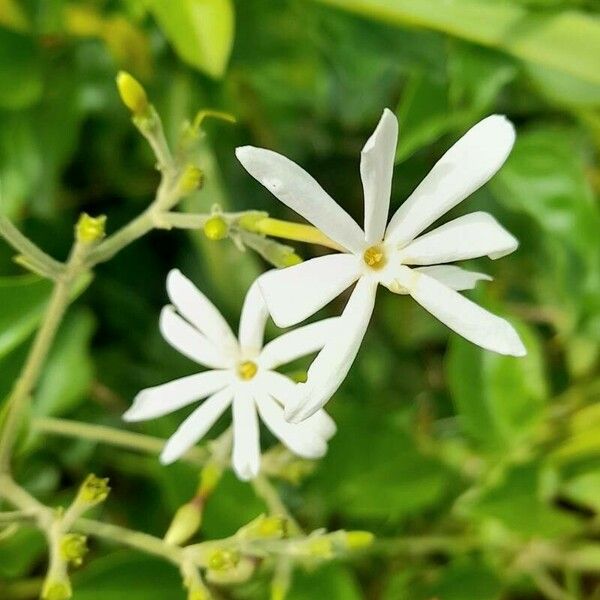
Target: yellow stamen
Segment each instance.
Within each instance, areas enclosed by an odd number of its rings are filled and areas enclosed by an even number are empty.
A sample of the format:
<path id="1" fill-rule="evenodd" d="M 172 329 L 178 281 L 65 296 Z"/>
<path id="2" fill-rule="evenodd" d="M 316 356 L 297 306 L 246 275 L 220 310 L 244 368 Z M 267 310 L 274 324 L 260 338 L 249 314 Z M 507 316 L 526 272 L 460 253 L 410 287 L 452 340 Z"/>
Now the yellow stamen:
<path id="1" fill-rule="evenodd" d="M 244 361 L 238 365 L 237 371 L 240 378 L 244 380 L 249 380 L 253 378 L 256 374 L 258 369 L 257 365 L 252 361 Z"/>
<path id="2" fill-rule="evenodd" d="M 364 262 L 371 268 L 376 270 L 380 269 L 385 266 L 386 262 L 386 258 L 384 250 L 381 246 L 371 246 L 364 251 L 363 258 Z"/>

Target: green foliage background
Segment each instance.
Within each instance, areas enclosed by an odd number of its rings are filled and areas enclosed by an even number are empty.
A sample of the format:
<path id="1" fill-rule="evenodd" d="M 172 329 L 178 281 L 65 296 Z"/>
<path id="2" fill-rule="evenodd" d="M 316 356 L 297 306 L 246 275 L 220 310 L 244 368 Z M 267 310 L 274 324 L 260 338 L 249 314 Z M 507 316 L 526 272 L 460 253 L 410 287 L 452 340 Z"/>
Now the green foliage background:
<path id="1" fill-rule="evenodd" d="M 518 128 L 517 144 L 504 169 L 486 186 L 454 210 L 454 216 L 482 208 L 491 212 L 521 240 L 519 251 L 501 261 L 476 265 L 496 278 L 471 295 L 516 324 L 530 350 L 523 360 L 487 353 L 449 333 L 410 299 L 380 291 L 374 320 L 352 372 L 329 407 L 340 428 L 327 455 L 300 486 L 280 485 L 285 500 L 306 528 L 370 529 L 381 539 L 395 538 L 352 560 L 296 575 L 289 599 L 468 600 L 521 600 L 547 597 L 520 568 L 551 547 L 557 554 L 552 573 L 573 600 L 600 598 L 600 404 L 600 208 L 598 204 L 600 133 L 600 6 L 593 0 L 238 0 L 148 0 L 69 2 L 62 0 L 0 0 L 0 175 L 3 208 L 32 239 L 58 258 L 65 258 L 78 212 L 106 213 L 111 232 L 147 206 L 158 180 L 150 152 L 132 126 L 113 84 L 117 70 L 124 67 L 143 82 L 172 136 L 200 107 L 222 109 L 238 117 L 236 127 L 213 121 L 198 160 L 207 184 L 185 207 L 204 212 L 215 202 L 230 210 L 262 209 L 277 217 L 296 219 L 244 172 L 233 156 L 235 146 L 248 143 L 278 150 L 301 164 L 357 219 L 363 218 L 357 156 L 386 105 L 397 112 L 401 126 L 391 208 L 398 206 L 450 144 L 481 117 L 496 112 L 507 114 Z M 157 324 L 167 270 L 178 265 L 235 321 L 248 282 L 266 265 L 249 252 L 242 254 L 229 242 L 206 242 L 200 232 L 153 232 L 101 267 L 64 322 L 34 400 L 33 416 L 53 416 L 123 427 L 120 417 L 137 391 L 195 370 L 160 339 Z M 89 471 L 110 477 L 113 491 L 103 517 L 162 536 L 175 509 L 193 493 L 197 473 L 187 465 L 161 468 L 156 459 L 82 441 L 30 433 L 20 447 L 17 478 L 45 502 L 58 505 Z M 74 579 L 76 600 L 183 598 L 177 571 L 145 556 L 95 543 L 89 562 Z M 0 398 L 7 396 L 47 299 L 50 285 L 16 267 L 9 247 L 0 245 Z M 0 544 L 0 598 L 34 598 L 46 558 L 43 539 L 32 530 L 24 528 Z M 202 536 L 227 536 L 264 509 L 249 487 L 227 476 L 208 504 Z M 245 586 L 220 591 L 223 598 L 267 598 L 267 571 Z M 138 430 L 166 438 L 182 417 L 177 415 L 141 425 Z M 429 553 L 419 542 L 450 539 L 448 546 Z M 304 258 L 323 249 L 297 246 Z M 343 305 L 343 297 L 326 311 L 336 315 Z"/>

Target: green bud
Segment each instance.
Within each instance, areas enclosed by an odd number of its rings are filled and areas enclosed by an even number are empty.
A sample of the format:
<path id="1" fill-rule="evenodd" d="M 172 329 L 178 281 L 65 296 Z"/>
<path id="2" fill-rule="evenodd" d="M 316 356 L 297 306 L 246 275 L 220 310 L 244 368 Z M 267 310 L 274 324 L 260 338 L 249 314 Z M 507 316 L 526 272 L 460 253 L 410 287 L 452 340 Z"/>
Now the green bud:
<path id="1" fill-rule="evenodd" d="M 229 232 L 229 228 L 228 225 L 222 217 L 216 215 L 209 218 L 204 225 L 203 230 L 206 237 L 211 240 L 216 241 L 226 238 Z"/>
<path id="2" fill-rule="evenodd" d="M 81 486 L 79 490 L 76 502 L 89 505 L 89 507 L 94 506 L 105 501 L 108 496 L 111 488 L 108 486 L 109 478 L 99 478 L 93 474 L 89 474 Z"/>
<path id="3" fill-rule="evenodd" d="M 128 73 L 124 71 L 120 71 L 117 76 L 116 80 L 119 93 L 123 102 L 134 115 L 139 117 L 147 114 L 150 107 L 146 93 L 141 84 L 133 77 Z"/>
<path id="4" fill-rule="evenodd" d="M 188 600 L 211 600 L 211 597 L 207 589 L 194 588 L 196 589 L 189 590 L 188 595 Z"/>
<path id="5" fill-rule="evenodd" d="M 286 518 L 281 516 L 269 516 L 261 515 L 239 530 L 237 535 L 244 539 L 280 539 L 286 537 L 288 533 L 288 522 Z"/>
<path id="6" fill-rule="evenodd" d="M 226 571 L 235 568 L 240 560 L 240 556 L 237 551 L 228 549 L 216 549 L 209 553 L 207 560 L 207 568 L 214 571 Z"/>
<path id="7" fill-rule="evenodd" d="M 204 180 L 204 175 L 202 170 L 194 165 L 190 164 L 185 167 L 178 184 L 180 193 L 184 195 L 188 194 L 196 190 L 201 188 Z"/>
<path id="8" fill-rule="evenodd" d="M 334 548 L 332 540 L 328 537 L 325 536 L 312 539 L 307 542 L 306 551 L 309 556 L 317 558 L 332 558 L 334 555 Z"/>
<path id="9" fill-rule="evenodd" d="M 202 470 L 200 478 L 200 484 L 198 490 L 198 495 L 207 496 L 212 493 L 218 484 L 223 474 L 223 469 L 219 467 L 212 462 L 208 462 Z"/>
<path id="10" fill-rule="evenodd" d="M 104 238 L 105 234 L 106 216 L 102 215 L 98 217 L 92 217 L 86 213 L 82 213 L 80 216 L 75 228 L 75 237 L 78 242 L 89 244 L 100 241 Z"/>
<path id="11" fill-rule="evenodd" d="M 87 542 L 87 537 L 83 535 L 74 533 L 70 533 L 63 536 L 60 543 L 60 555 L 63 560 L 70 563 L 75 566 L 79 566 L 82 564 L 84 556 L 88 553 Z"/>
<path id="12" fill-rule="evenodd" d="M 224 570 L 215 570 L 209 568 L 206 572 L 206 579 L 212 583 L 219 585 L 237 585 L 248 581 L 252 576 L 255 570 L 256 564 L 254 561 L 248 558 L 240 558 L 234 567 Z"/>
<path id="13" fill-rule="evenodd" d="M 197 503 L 192 501 L 181 506 L 176 513 L 166 534 L 164 539 L 167 544 L 174 545 L 180 545 L 184 543 L 192 537 L 197 532 L 201 525 L 202 519 L 202 507 L 201 503 Z"/>
<path id="14" fill-rule="evenodd" d="M 374 539 L 374 535 L 370 532 L 366 531 L 350 531 L 345 533 L 345 542 L 349 550 L 354 550 L 364 548 L 369 546 L 373 543 Z"/>

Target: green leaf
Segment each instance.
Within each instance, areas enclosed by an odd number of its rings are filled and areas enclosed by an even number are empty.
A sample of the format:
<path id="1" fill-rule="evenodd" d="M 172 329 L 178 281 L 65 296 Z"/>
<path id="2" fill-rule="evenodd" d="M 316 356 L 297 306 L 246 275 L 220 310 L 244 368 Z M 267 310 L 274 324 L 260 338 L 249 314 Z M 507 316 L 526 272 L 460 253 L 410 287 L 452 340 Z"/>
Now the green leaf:
<path id="1" fill-rule="evenodd" d="M 29 571 L 46 553 L 46 544 L 42 533 L 36 528 L 28 526 L 23 526 L 14 535 L 4 540 L 0 541 L 0 576 L 10 578 L 25 576 Z"/>
<path id="2" fill-rule="evenodd" d="M 363 597 L 355 580 L 347 568 L 340 565 L 330 564 L 309 573 L 298 569 L 294 575 L 292 587 L 286 600 L 313 600 L 317 598 L 323 598 L 329 600 L 359 600 Z"/>
<path id="3" fill-rule="evenodd" d="M 321 2 L 400 26 L 415 26 L 431 29 L 486 46 L 497 48 L 525 61 L 551 68 L 591 83 L 600 83 L 600 22 L 594 16 L 574 11 L 565 11 L 553 13 L 532 10 L 506 2 L 496 4 L 483 0 L 456 0 L 452 2 L 441 0 L 363 0 L 318 0 Z"/>
<path id="4" fill-rule="evenodd" d="M 234 36 L 234 8 L 231 0 L 180 0 L 176 2 L 164 2 L 164 0 L 149 0 L 149 7 L 160 26 L 182 60 L 216 78 L 223 77 L 232 48 Z"/>
<path id="5" fill-rule="evenodd" d="M 539 344 L 532 331 L 520 324 L 518 330 L 528 351 L 526 357 L 516 358 L 486 351 L 456 335 L 452 336 L 446 366 L 449 386 L 456 409 L 465 431 L 481 448 L 495 453 L 519 445 L 532 430 L 541 417 L 547 395 L 541 351 Z"/>
<path id="6" fill-rule="evenodd" d="M 78 600 L 104 600 L 126 596 L 128 600 L 165 600 L 165 598 L 178 598 L 183 597 L 182 584 L 176 568 L 162 560 L 152 558 L 127 551 L 122 551 L 95 560 L 80 573 L 76 574 L 73 578 L 74 597 Z"/>
<path id="7" fill-rule="evenodd" d="M 52 289 L 52 283 L 37 276 L 29 275 L 24 276 L 0 277 L 0 323 L 0 359 L 25 340 L 33 331 L 41 318 L 43 311 Z"/>
<path id="8" fill-rule="evenodd" d="M 568 499 L 577 504 L 588 507 L 600 514 L 600 470 L 582 474 L 571 479 L 563 486 L 561 491 Z"/>
<path id="9" fill-rule="evenodd" d="M 93 366 L 89 350 L 90 342 L 95 326 L 94 316 L 88 311 L 80 310 L 69 317 L 60 329 L 58 335 L 46 364 L 36 392 L 33 407 L 36 416 L 58 416 L 67 414 L 84 400 L 89 389 L 93 374 Z"/>
<path id="10" fill-rule="evenodd" d="M 42 94 L 43 84 L 39 58 L 39 51 L 32 38 L 4 29 L 0 29 L 0 108 L 19 109 L 29 106 L 37 101 Z"/>

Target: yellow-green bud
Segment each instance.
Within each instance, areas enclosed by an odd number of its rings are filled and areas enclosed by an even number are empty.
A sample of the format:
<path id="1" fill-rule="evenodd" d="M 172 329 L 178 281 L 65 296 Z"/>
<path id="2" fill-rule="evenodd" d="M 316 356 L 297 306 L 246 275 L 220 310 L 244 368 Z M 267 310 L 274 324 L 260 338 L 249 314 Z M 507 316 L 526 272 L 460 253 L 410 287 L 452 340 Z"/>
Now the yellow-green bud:
<path id="1" fill-rule="evenodd" d="M 124 71 L 120 71 L 117 76 L 116 81 L 120 96 L 123 102 L 135 116 L 143 116 L 147 114 L 150 107 L 146 93 L 141 84 L 133 77 L 128 73 Z"/>
<path id="2" fill-rule="evenodd" d="M 288 254 L 282 257 L 281 262 L 281 266 L 285 268 L 296 265 L 304 261 L 302 258 L 293 251 Z"/>
<path id="3" fill-rule="evenodd" d="M 204 175 L 202 170 L 196 166 L 190 164 L 185 167 L 178 184 L 180 193 L 184 195 L 188 194 L 196 190 L 201 188 L 204 180 Z"/>
<path id="4" fill-rule="evenodd" d="M 209 239 L 214 241 L 221 240 L 227 237 L 229 231 L 229 227 L 223 218 L 217 215 L 216 215 L 209 218 L 204 225 L 203 229 L 205 236 Z"/>
<path id="5" fill-rule="evenodd" d="M 200 484 L 197 493 L 203 496 L 207 496 L 212 493 L 222 477 L 223 469 L 210 462 L 203 467 L 200 478 Z"/>
<path id="6" fill-rule="evenodd" d="M 234 550 L 224 549 L 217 549 L 210 553 L 207 560 L 207 568 L 214 571 L 226 571 L 235 568 L 240 560 L 240 556 L 238 552 Z"/>
<path id="7" fill-rule="evenodd" d="M 77 241 L 82 243 L 89 244 L 100 241 L 104 238 L 105 235 L 106 215 L 101 215 L 97 217 L 92 217 L 86 213 L 82 213 L 79 218 L 75 228 L 75 236 Z"/>
<path id="8" fill-rule="evenodd" d="M 264 212 L 255 211 L 251 211 L 242 215 L 237 221 L 238 226 L 242 229 L 255 233 L 259 232 L 258 223 L 268 217 L 268 213 Z"/>
<path id="9" fill-rule="evenodd" d="M 334 550 L 332 540 L 328 537 L 319 537 L 308 541 L 307 546 L 307 552 L 310 556 L 320 558 L 332 558 L 334 555 Z"/>
<path id="10" fill-rule="evenodd" d="M 181 506 L 176 513 L 164 538 L 166 543 L 172 545 L 180 545 L 184 543 L 192 537 L 197 532 L 201 525 L 202 519 L 202 507 L 201 503 L 197 503 L 192 501 Z"/>
<path id="11" fill-rule="evenodd" d="M 69 581 L 63 582 L 52 582 L 45 584 L 41 597 L 44 600 L 69 600 L 72 596 L 72 591 Z"/>
<path id="12" fill-rule="evenodd" d="M 88 553 L 87 542 L 87 537 L 83 535 L 74 533 L 69 533 L 62 537 L 60 544 L 60 554 L 62 559 L 76 566 L 80 566 L 82 564 L 84 556 Z"/>
<path id="13" fill-rule="evenodd" d="M 373 543 L 374 539 L 374 535 L 370 532 L 366 531 L 350 531 L 345 533 L 345 542 L 349 550 L 354 550 L 364 548 L 369 546 Z"/>
<path id="14" fill-rule="evenodd" d="M 211 600 L 211 597 L 206 589 L 195 588 L 188 591 L 188 600 Z"/>
<path id="15" fill-rule="evenodd" d="M 89 474 L 81 486 L 79 490 L 78 496 L 76 501 L 92 506 L 96 505 L 106 500 L 111 489 L 108 484 L 109 480 L 108 478 L 100 478 L 93 474 Z"/>
<path id="16" fill-rule="evenodd" d="M 288 522 L 286 518 L 281 516 L 269 516 L 261 515 L 242 528 L 238 533 L 241 538 L 248 539 L 278 539 L 286 537 L 288 532 Z"/>

